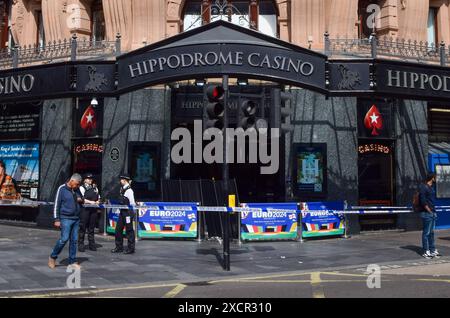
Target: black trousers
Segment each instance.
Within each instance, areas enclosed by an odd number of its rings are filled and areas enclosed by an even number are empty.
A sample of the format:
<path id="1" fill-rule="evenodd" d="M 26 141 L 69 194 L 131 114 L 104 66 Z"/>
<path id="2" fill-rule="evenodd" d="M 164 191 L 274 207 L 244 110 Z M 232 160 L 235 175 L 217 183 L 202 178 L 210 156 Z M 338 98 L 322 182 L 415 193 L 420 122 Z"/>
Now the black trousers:
<path id="1" fill-rule="evenodd" d="M 123 230 L 125 227 L 127 240 L 129 250 L 135 250 L 135 232 L 133 226 L 133 221 L 134 215 L 133 211 L 127 210 L 120 210 L 120 214 L 115 230 L 115 240 L 116 248 L 123 249 L 123 238 L 124 240 Z M 127 223 L 127 217 L 129 217 L 129 223 Z"/>
<path id="2" fill-rule="evenodd" d="M 79 245 L 82 244 L 84 245 L 85 235 L 87 231 L 88 235 L 89 246 L 95 245 L 95 237 L 94 233 L 97 219 L 98 216 L 97 209 L 89 208 L 83 208 L 81 212 L 80 221 L 79 235 L 78 239 Z"/>

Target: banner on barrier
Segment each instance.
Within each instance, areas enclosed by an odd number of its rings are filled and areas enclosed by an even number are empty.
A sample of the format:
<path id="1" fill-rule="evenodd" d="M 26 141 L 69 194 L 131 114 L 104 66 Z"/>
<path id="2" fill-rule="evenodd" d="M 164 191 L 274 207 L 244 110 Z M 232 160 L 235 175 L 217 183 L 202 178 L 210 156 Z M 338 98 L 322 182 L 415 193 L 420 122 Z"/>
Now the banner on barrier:
<path id="1" fill-rule="evenodd" d="M 305 202 L 301 203 L 302 223 L 302 237 L 305 238 L 325 236 L 330 236 L 345 235 L 345 224 L 343 214 L 333 213 L 336 211 L 344 211 L 344 202 Z"/>
<path id="2" fill-rule="evenodd" d="M 175 238 L 197 238 L 198 221 L 197 204 L 195 203 L 165 203 L 145 202 L 141 204 L 147 208 L 139 210 L 138 237 L 143 238 Z"/>
<path id="3" fill-rule="evenodd" d="M 115 230 L 119 217 L 120 213 L 120 209 L 116 208 L 107 208 L 106 211 L 107 218 L 107 222 L 106 233 L 111 234 L 115 234 Z M 119 201 L 111 201 L 113 200 L 109 201 L 109 204 L 114 205 L 119 205 Z M 125 230 L 124 228 L 124 232 L 125 234 Z"/>
<path id="4" fill-rule="evenodd" d="M 273 204 L 267 203 L 263 204 L 253 203 L 248 203 L 244 207 L 252 208 L 251 212 L 241 211 L 241 240 L 294 240 L 298 238 L 297 231 L 298 227 L 297 224 L 298 220 L 297 211 L 297 203 L 287 203 Z M 253 209 L 260 209 L 256 211 Z"/>

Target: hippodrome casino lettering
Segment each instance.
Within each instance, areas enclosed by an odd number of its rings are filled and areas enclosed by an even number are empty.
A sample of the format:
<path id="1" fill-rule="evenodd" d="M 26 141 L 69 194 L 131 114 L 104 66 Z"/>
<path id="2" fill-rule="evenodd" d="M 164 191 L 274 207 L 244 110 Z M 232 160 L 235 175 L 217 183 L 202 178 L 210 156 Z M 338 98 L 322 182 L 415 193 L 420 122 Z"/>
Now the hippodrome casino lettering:
<path id="1" fill-rule="evenodd" d="M 194 67 L 225 65 L 243 66 L 246 65 L 256 68 L 265 68 L 287 72 L 295 72 L 304 76 L 311 76 L 315 69 L 313 64 L 299 59 L 294 59 L 284 56 L 279 55 L 273 56 L 269 54 L 262 54 L 257 52 L 247 53 L 238 51 L 225 53 L 221 52 L 215 52 L 211 51 L 206 53 L 195 52 L 193 53 L 175 54 L 165 57 L 161 57 L 145 60 L 135 63 L 129 65 L 130 77 L 135 78 L 144 75 L 158 72 L 162 72 L 167 69 L 176 69 Z"/>

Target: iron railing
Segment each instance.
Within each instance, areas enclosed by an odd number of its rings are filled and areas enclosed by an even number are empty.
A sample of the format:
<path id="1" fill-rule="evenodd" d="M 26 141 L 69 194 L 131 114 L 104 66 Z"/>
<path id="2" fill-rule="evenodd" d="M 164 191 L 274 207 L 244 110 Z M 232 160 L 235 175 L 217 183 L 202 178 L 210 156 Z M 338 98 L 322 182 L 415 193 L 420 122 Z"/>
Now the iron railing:
<path id="1" fill-rule="evenodd" d="M 7 48 L 0 51 L 0 69 L 5 69 L 28 66 L 38 64 L 46 64 L 72 60 L 78 60 L 107 59 L 121 54 L 121 37 L 118 33 L 115 41 L 96 41 L 85 38 L 80 39 L 74 34 L 70 40 L 66 39 L 47 43 L 44 45 L 32 45 L 19 47 Z"/>
<path id="2" fill-rule="evenodd" d="M 434 43 L 408 40 L 384 36 L 379 38 L 373 35 L 369 38 L 363 39 L 358 39 L 336 38 L 330 39 L 329 34 L 325 33 L 325 54 L 331 57 L 346 57 L 369 58 L 383 58 L 422 63 L 426 63 L 439 64 L 444 66 L 450 63 L 450 46 L 447 47 L 444 43 L 437 45 Z"/>

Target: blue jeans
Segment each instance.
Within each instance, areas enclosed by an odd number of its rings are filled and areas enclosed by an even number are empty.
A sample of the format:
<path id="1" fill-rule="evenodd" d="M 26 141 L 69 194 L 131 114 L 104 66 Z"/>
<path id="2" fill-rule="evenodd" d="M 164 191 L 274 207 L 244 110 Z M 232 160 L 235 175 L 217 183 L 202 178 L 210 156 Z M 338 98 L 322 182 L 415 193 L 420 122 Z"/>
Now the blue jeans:
<path id="1" fill-rule="evenodd" d="M 70 241 L 69 246 L 69 264 L 72 264 L 76 262 L 77 244 L 79 227 L 79 223 L 80 223 L 79 219 L 75 220 L 69 219 L 61 219 L 61 237 L 57 242 L 51 254 L 51 258 L 56 259 L 63 249 L 68 241 Z"/>
<path id="2" fill-rule="evenodd" d="M 421 212 L 421 216 L 423 223 L 422 244 L 424 251 L 429 251 L 433 252 L 436 250 L 435 245 L 434 231 L 436 223 L 437 216 L 436 212 L 432 214 L 428 212 Z"/>

